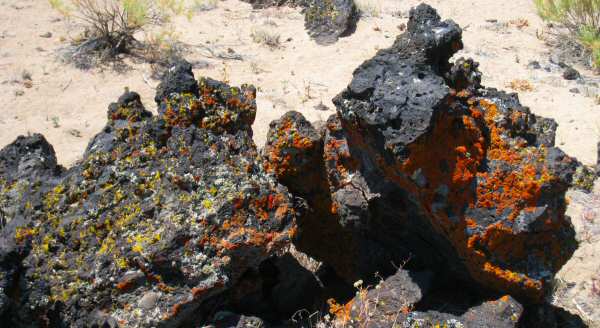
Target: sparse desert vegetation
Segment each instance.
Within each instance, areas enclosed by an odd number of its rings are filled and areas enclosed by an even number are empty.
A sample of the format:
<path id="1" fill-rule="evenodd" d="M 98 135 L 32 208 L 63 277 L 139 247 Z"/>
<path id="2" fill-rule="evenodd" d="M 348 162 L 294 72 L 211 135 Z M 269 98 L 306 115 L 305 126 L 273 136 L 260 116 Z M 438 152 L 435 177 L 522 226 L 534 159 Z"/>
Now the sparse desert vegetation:
<path id="1" fill-rule="evenodd" d="M 71 47 L 65 51 L 66 61 L 71 61 L 81 68 L 91 68 L 96 62 L 100 63 L 115 60 L 120 54 L 129 54 L 148 61 L 156 65 L 166 65 L 175 57 L 181 56 L 183 47 L 178 40 L 171 24 L 172 20 L 178 16 L 186 16 L 189 20 L 198 11 L 210 10 L 216 8 L 216 2 L 208 0 L 195 0 L 191 2 L 183 0 L 49 0 L 51 6 L 68 20 L 81 24 L 84 30 L 78 34 Z"/>
<path id="2" fill-rule="evenodd" d="M 255 43 L 263 45 L 268 47 L 274 49 L 281 47 L 281 36 L 275 31 L 271 29 L 265 28 L 256 28 L 251 34 L 252 39 Z"/>
<path id="3" fill-rule="evenodd" d="M 535 0 L 536 7 L 541 17 L 548 21 L 556 23 L 568 30 L 569 35 L 586 48 L 590 61 L 591 65 L 600 68 L 600 0 Z"/>

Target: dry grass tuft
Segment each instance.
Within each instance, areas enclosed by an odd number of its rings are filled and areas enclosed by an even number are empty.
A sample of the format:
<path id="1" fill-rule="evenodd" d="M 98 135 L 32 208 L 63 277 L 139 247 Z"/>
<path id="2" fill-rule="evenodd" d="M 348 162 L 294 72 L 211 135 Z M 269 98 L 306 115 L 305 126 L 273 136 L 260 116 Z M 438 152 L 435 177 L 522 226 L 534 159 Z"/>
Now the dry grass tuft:
<path id="1" fill-rule="evenodd" d="M 516 79 L 506 84 L 506 88 L 507 87 L 513 90 L 521 92 L 529 92 L 534 90 L 533 86 L 529 81 L 521 79 Z"/>
<path id="2" fill-rule="evenodd" d="M 527 19 L 521 18 L 517 18 L 519 19 L 516 19 L 509 21 L 509 23 L 519 29 L 523 29 L 527 27 L 529 27 L 529 22 Z"/>
<path id="3" fill-rule="evenodd" d="M 281 38 L 279 34 L 269 29 L 260 28 L 252 31 L 251 36 L 252 39 L 255 43 L 267 46 L 272 49 L 281 48 Z"/>
<path id="4" fill-rule="evenodd" d="M 600 69 L 600 0 L 534 0 L 538 13 L 543 20 L 556 23 L 563 27 L 568 31 L 567 35 L 574 40 L 587 49 L 588 55 L 593 66 Z"/>
<path id="5" fill-rule="evenodd" d="M 217 0 L 80 0 L 49 0 L 52 7 L 68 19 L 82 24 L 85 29 L 63 52 L 63 59 L 83 69 L 87 69 L 99 64 L 118 61 L 122 55 L 132 55 L 152 63 L 163 62 L 172 57 L 176 42 L 172 41 L 173 35 L 167 38 L 165 33 L 155 36 L 149 32 L 159 26 L 163 26 L 169 23 L 173 17 L 187 15 L 189 19 L 197 9 L 211 3 Z M 141 34 L 145 39 L 138 40 Z"/>

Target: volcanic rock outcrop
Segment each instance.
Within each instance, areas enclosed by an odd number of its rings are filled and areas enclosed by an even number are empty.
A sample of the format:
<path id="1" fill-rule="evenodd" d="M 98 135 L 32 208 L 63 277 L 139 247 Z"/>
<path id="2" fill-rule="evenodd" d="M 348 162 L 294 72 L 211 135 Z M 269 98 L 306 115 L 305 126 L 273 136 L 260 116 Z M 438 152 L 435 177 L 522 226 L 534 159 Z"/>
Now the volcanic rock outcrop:
<path id="1" fill-rule="evenodd" d="M 516 327 L 527 315 L 527 307 L 543 302 L 553 275 L 568 260 L 576 246 L 573 229 L 565 212 L 565 194 L 580 164 L 554 146 L 555 121 L 536 116 L 520 104 L 517 95 L 481 87 L 481 74 L 475 61 L 461 58 L 450 64 L 449 59 L 462 47 L 461 30 L 453 21 L 442 21 L 433 8 L 424 4 L 411 11 L 407 31 L 392 45 L 358 67 L 349 86 L 333 100 L 338 112 L 317 130 L 298 112 L 290 112 L 272 123 L 264 150 L 260 155 L 252 141 L 256 91 L 252 86 L 233 87 L 208 78 L 195 79 L 190 64 L 181 61 L 167 71 L 155 97 L 159 114 L 155 116 L 144 108 L 137 93 L 127 92 L 108 108 L 108 125 L 92 139 L 79 163 L 67 170 L 58 165 L 51 145 L 40 135 L 21 137 L 0 151 L 0 321 L 8 327 L 194 327 L 207 324 L 217 327 L 280 324 L 301 309 L 328 310 L 320 307 L 331 296 L 345 305 L 328 302 L 338 319 L 348 319 L 374 327 L 386 327 L 395 322 L 405 327 L 441 326 L 454 327 Z M 464 302 L 463 312 L 436 313 L 430 305 L 443 296 L 439 288 L 456 282 L 476 297 L 467 301 L 451 294 L 450 302 Z M 289 254 L 281 255 L 293 241 L 297 249 L 325 263 L 311 273 Z M 362 289 L 353 301 L 352 283 L 362 278 L 368 286 L 377 272 L 383 281 L 377 289 Z"/>
<path id="2" fill-rule="evenodd" d="M 254 9 L 261 9 L 269 7 L 282 6 L 287 5 L 293 7 L 302 7 L 302 12 L 305 16 L 305 27 L 308 33 L 318 44 L 325 45 L 336 42 L 341 37 L 348 36 L 354 32 L 359 16 L 358 10 L 353 0 L 243 0 L 253 5 Z"/>
<path id="3" fill-rule="evenodd" d="M 64 170 L 62 167 L 58 166 L 54 150 L 42 135 L 36 134 L 26 137 L 22 136 L 0 151 L 0 317 L 4 317 L 13 305 L 12 295 L 17 292 L 20 279 L 23 269 L 21 261 L 27 254 L 29 249 L 24 241 L 29 238 L 35 227 L 41 225 L 46 217 L 38 210 L 43 208 L 43 195 L 51 191 L 59 181 Z M 26 229 L 29 225 L 32 229 Z"/>
<path id="4" fill-rule="evenodd" d="M 307 0 L 303 12 L 305 16 L 305 27 L 312 38 L 318 43 L 324 45 L 334 43 L 341 37 L 347 36 L 354 32 L 359 15 L 358 11 L 353 0 Z"/>
<path id="5" fill-rule="evenodd" d="M 0 314 L 6 327 L 174 327 L 205 322 L 216 306 L 224 302 L 223 295 L 234 287 L 247 270 L 257 269 L 262 262 L 286 246 L 294 235 L 296 211 L 292 196 L 263 169 L 251 137 L 251 127 L 256 109 L 254 88 L 250 86 L 232 87 L 210 79 L 195 82 L 189 65 L 179 64 L 168 72 L 158 92 L 159 116 L 154 116 L 144 109 L 137 94 L 129 91 L 109 107 L 107 125 L 90 143 L 81 162 L 65 172 L 58 166 L 51 146 L 39 135 L 21 137 L 0 152 L 2 228 L 0 259 Z M 238 287 L 235 292 L 243 296 L 244 287 Z"/>
<path id="6" fill-rule="evenodd" d="M 304 244 L 303 238 L 323 241 L 323 245 L 342 244 L 344 249 L 333 247 L 327 252 L 309 252 L 333 267 L 348 280 L 370 277 L 375 272 L 390 272 L 392 262 L 399 264 L 406 262 L 416 268 L 425 268 L 473 282 L 477 288 L 508 294 L 528 303 L 542 302 L 554 273 L 571 257 L 576 245 L 573 228 L 565 214 L 565 193 L 579 163 L 554 146 L 555 122 L 532 114 L 520 104 L 517 95 L 482 87 L 477 63 L 462 58 L 453 63 L 448 60 L 462 47 L 461 30 L 453 21 L 442 21 L 434 9 L 426 5 L 421 5 L 411 11 L 407 29 L 390 48 L 382 50 L 358 67 L 348 88 L 333 99 L 338 113 L 330 118 L 322 134 L 323 156 L 316 154 L 322 143 L 299 114 L 287 115 L 272 126 L 264 155 L 283 185 L 307 199 L 310 208 L 299 224 L 298 245 Z"/>
<path id="7" fill-rule="evenodd" d="M 325 131 L 317 131 L 299 112 L 289 111 L 278 120 L 271 122 L 266 144 L 263 150 L 264 166 L 266 171 L 275 175 L 279 182 L 289 187 L 290 192 L 306 200 L 308 208 L 297 223 L 299 234 L 293 243 L 298 249 L 314 257 L 324 260 L 335 268 L 338 274 L 345 277 L 349 284 L 362 278 L 364 272 L 372 272 L 393 260 L 381 245 L 371 242 L 358 232 L 344 229 L 333 206 L 323 156 L 324 148 L 322 135 Z"/>

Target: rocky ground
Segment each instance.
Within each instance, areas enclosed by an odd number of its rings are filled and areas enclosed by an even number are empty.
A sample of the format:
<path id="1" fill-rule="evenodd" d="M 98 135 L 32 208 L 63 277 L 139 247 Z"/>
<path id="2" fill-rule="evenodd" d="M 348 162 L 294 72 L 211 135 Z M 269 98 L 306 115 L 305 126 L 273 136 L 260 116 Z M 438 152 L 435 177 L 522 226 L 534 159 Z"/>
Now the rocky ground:
<path id="1" fill-rule="evenodd" d="M 600 216 L 600 189 L 594 188 L 598 109 L 596 103 L 597 87 L 593 73 L 544 48 L 541 25 L 528 3 L 484 4 L 477 16 L 464 14 L 467 7 L 440 1 L 440 13 L 457 21 L 442 21 L 434 9 L 424 4 L 408 12 L 413 3 L 356 3 L 369 17 L 358 17 L 351 1 L 327 3 L 294 2 L 295 9 L 274 7 L 274 2 L 253 2 L 256 11 L 233 2 L 220 2 L 217 7 L 177 26 L 205 37 L 188 60 L 174 63 L 159 82 L 151 80 L 147 66 L 124 59 L 129 71 L 81 71 L 59 62 L 46 62 L 57 54 L 27 56 L 29 45 L 10 31 L 2 33 L 6 63 L 14 72 L 2 85 L 9 104 L 4 121 L 7 146 L 0 151 L 0 317 L 14 327 L 242 327 L 247 326 L 474 327 L 599 327 L 596 308 L 600 298 L 598 221 Z M 264 28 L 291 35 L 274 47 L 247 40 Z M 101 116 L 95 112 L 96 99 L 106 91 L 121 95 Z M 19 15 L 46 5 L 37 2 L 18 4 L 1 4 Z M 61 42 L 44 33 L 31 35 L 57 47 Z M 233 33 L 216 34 L 210 24 L 232 29 Z M 59 86 L 57 73 L 61 71 L 69 82 Z M 26 73 L 14 65 L 33 63 Z M 107 84 L 84 85 L 72 78 Z M 494 88 L 520 91 L 520 97 Z M 182 36 L 190 45 L 198 37 Z M 64 104 L 78 101 L 64 113 Z M 219 80 L 202 77 L 213 72 Z M 26 131 L 45 133 L 20 136 Z M 25 30 L 40 26 L 21 24 Z"/>

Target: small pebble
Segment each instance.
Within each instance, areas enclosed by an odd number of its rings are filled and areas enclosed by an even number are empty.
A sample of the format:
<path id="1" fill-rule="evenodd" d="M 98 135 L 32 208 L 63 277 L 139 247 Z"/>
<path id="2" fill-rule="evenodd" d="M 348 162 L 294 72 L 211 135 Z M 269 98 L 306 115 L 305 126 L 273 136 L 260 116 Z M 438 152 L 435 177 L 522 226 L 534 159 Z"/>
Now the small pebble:
<path id="1" fill-rule="evenodd" d="M 563 78 L 566 80 L 575 80 L 579 78 L 580 78 L 580 74 L 578 71 L 571 67 L 567 67 L 563 73 Z"/>
<path id="2" fill-rule="evenodd" d="M 160 295 L 158 293 L 152 292 L 148 292 L 144 294 L 144 296 L 140 299 L 139 304 L 139 306 L 144 309 L 149 310 L 155 307 Z"/>
<path id="3" fill-rule="evenodd" d="M 535 61 L 530 61 L 527 66 L 530 69 L 541 69 L 541 66 L 539 62 L 534 60 Z"/>

